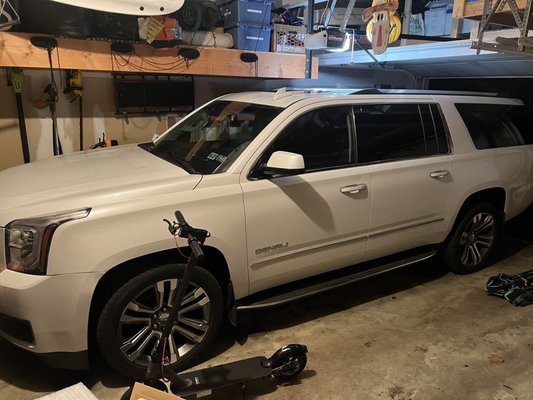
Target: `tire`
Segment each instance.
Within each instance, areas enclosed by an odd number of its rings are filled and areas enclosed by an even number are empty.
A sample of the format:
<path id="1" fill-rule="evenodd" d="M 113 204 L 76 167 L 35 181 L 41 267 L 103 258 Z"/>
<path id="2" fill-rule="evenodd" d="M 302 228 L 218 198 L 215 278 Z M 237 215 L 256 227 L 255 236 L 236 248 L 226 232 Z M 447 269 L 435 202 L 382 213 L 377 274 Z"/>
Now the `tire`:
<path id="1" fill-rule="evenodd" d="M 157 345 L 171 304 L 170 298 L 175 292 L 178 280 L 183 274 L 186 266 L 182 264 L 172 264 L 148 270 L 126 282 L 106 303 L 99 318 L 96 331 L 97 343 L 104 358 L 111 367 L 121 374 L 134 379 L 144 378 L 148 364 L 148 358 Z M 218 283 L 211 273 L 200 267 L 195 267 L 187 293 L 182 303 L 178 323 L 174 325 L 167 347 L 166 356 L 170 358 L 172 369 L 181 370 L 196 362 L 205 350 L 215 340 L 221 325 L 224 310 L 222 292 Z"/>
<path id="2" fill-rule="evenodd" d="M 224 19 L 219 7 L 214 2 L 208 1 L 202 4 L 204 8 L 202 11 L 200 27 L 201 30 L 209 30 L 223 23 Z"/>
<path id="3" fill-rule="evenodd" d="M 121 396 L 120 400 L 129 400 L 131 399 L 132 391 L 133 393 L 132 388 L 128 388 L 125 393 Z"/>
<path id="4" fill-rule="evenodd" d="M 285 354 L 279 365 L 273 365 L 274 370 L 272 374 L 278 381 L 283 382 L 287 380 L 291 379 L 301 373 L 304 369 L 307 363 L 307 357 L 305 353 L 301 352 L 292 352 L 289 354 Z"/>
<path id="5" fill-rule="evenodd" d="M 467 274 L 478 271 L 486 266 L 498 244 L 501 234 L 503 223 L 502 213 L 489 203 L 480 203 L 469 209 L 461 218 L 454 230 L 447 243 L 443 253 L 444 264 L 451 270 L 459 274 Z"/>
<path id="6" fill-rule="evenodd" d="M 179 24 L 183 30 L 188 31 L 197 31 L 201 27 L 202 19 L 203 5 L 196 0 L 186 0 L 183 5 L 177 12 L 177 19 Z"/>

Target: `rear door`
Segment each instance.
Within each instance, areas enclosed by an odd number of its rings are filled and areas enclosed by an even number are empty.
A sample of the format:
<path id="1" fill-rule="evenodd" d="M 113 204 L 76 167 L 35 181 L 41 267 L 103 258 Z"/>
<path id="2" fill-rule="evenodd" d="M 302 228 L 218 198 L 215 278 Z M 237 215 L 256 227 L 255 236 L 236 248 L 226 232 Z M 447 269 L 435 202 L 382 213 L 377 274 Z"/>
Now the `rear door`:
<path id="1" fill-rule="evenodd" d="M 409 104 L 403 103 L 374 104 L 354 106 L 356 133 L 358 148 L 358 164 L 372 166 L 373 193 L 369 226 L 367 256 L 371 259 L 425 245 L 441 242 L 445 238 L 454 179 L 448 139 L 439 109 L 436 104 Z"/>

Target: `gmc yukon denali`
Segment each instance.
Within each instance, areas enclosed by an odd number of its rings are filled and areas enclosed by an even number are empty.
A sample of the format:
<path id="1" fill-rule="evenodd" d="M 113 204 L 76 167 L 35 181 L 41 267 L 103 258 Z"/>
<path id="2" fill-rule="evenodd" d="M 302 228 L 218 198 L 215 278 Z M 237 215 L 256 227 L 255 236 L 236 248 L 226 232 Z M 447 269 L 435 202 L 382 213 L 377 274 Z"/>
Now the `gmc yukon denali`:
<path id="1" fill-rule="evenodd" d="M 485 266 L 496 248 L 504 221 L 523 212 L 533 201 L 533 135 L 520 100 L 464 93 L 358 91 L 348 94 L 276 91 L 231 94 L 215 99 L 190 114 L 152 142 L 93 150 L 42 160 L 0 172 L 0 334 L 13 343 L 44 358 L 52 365 L 71 368 L 87 368 L 89 349 L 97 348 L 112 367 L 128 377 L 144 377 L 147 359 L 158 342 L 176 286 L 185 266 L 162 218 L 171 218 L 178 209 L 192 225 L 206 229 L 212 234 L 203 247 L 207 257 L 193 277 L 168 344 L 170 362 L 180 369 L 193 364 L 214 340 L 225 317 L 234 322 L 237 310 L 276 306 L 438 255 L 446 266 L 460 275 L 476 271 Z M 180 242 L 182 254 L 187 254 L 186 242 Z"/>

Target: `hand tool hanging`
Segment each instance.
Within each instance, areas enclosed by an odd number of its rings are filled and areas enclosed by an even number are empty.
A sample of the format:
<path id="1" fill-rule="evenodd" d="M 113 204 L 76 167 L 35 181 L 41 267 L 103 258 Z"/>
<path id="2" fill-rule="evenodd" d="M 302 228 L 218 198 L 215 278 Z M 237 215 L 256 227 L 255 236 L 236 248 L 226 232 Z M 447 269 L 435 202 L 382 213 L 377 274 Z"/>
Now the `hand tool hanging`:
<path id="1" fill-rule="evenodd" d="M 77 99 L 79 102 L 79 123 L 80 127 L 79 129 L 80 151 L 84 150 L 83 149 L 83 116 L 82 79 L 82 75 L 80 70 L 67 70 L 66 79 L 66 87 L 63 91 L 64 95 L 73 92 L 75 96 L 71 101 L 71 103 Z"/>
<path id="2" fill-rule="evenodd" d="M 30 157 L 27 134 L 25 122 L 24 112 L 22 100 L 22 95 L 24 76 L 21 68 L 8 68 L 7 72 L 8 82 L 8 86 L 12 86 L 15 93 L 17 106 L 19 126 L 24 162 L 29 164 L 30 160 Z"/>
<path id="3" fill-rule="evenodd" d="M 58 133 L 57 120 L 57 112 L 56 107 L 58 99 L 58 95 L 57 86 L 55 81 L 52 60 L 52 53 L 53 49 L 57 48 L 57 40 L 51 37 L 31 37 L 30 40 L 34 46 L 47 50 L 48 54 L 51 78 L 51 82 L 44 91 L 48 96 L 46 103 L 49 107 L 51 113 L 52 123 L 53 153 L 55 155 L 62 154 L 62 151 Z"/>

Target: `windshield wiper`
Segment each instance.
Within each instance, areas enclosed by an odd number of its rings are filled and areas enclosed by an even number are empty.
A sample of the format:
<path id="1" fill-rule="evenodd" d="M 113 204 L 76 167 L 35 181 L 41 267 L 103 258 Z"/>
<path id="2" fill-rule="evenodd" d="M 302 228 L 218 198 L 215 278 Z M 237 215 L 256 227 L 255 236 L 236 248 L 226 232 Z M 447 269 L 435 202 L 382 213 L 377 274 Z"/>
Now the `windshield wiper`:
<path id="1" fill-rule="evenodd" d="M 170 154 L 170 158 L 176 163 L 188 172 L 192 174 L 197 174 L 198 172 L 185 160 L 178 158 L 174 157 L 171 155 Z"/>
<path id="2" fill-rule="evenodd" d="M 198 173 L 186 160 L 176 157 L 168 150 L 157 147 L 152 143 L 143 143 L 140 147 L 157 156 L 169 162 L 182 168 L 191 174 L 196 174 Z"/>

